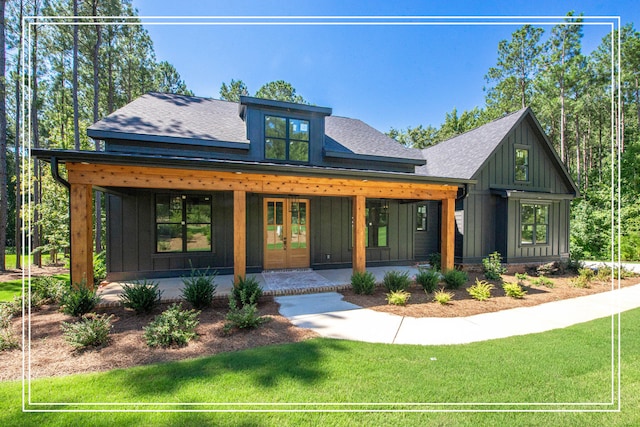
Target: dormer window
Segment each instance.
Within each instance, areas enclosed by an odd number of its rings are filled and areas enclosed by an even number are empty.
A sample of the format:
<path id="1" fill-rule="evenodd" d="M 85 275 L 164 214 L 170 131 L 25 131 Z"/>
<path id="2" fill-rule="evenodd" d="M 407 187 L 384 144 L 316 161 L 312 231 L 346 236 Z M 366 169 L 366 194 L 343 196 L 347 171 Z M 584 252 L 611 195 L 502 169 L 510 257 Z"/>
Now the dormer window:
<path id="1" fill-rule="evenodd" d="M 265 158 L 268 159 L 298 162 L 309 162 L 309 121 L 305 120 L 272 116 L 265 116 Z"/>

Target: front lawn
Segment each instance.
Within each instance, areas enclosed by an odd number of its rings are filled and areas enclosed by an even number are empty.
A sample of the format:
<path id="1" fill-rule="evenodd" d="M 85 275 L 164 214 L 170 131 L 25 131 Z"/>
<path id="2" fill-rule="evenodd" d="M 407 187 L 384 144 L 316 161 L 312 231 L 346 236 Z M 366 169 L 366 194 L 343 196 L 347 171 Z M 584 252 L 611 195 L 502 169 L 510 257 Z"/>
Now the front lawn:
<path id="1" fill-rule="evenodd" d="M 232 406 L 242 410 L 261 409 L 251 402 L 326 402 L 327 406 L 308 405 L 302 409 L 341 409 L 334 402 L 428 402 L 441 403 L 486 402 L 490 403 L 511 402 L 518 408 L 534 410 L 573 408 L 577 405 L 525 405 L 531 403 L 607 402 L 611 400 L 611 318 L 605 318 L 564 329 L 531 335 L 457 346 L 406 346 L 374 344 L 325 339 L 314 339 L 299 343 L 270 346 L 198 359 L 92 374 L 33 380 L 31 394 L 32 402 L 137 403 L 141 405 L 116 405 L 108 408 L 130 410 L 207 410 L 216 406 L 187 406 L 197 402 L 245 402 L 246 406 Z M 640 425 L 640 308 L 622 314 L 622 412 L 592 413 L 330 413 L 227 413 L 20 413 L 21 382 L 0 383 L 0 425 L 300 425 L 614 425 Z M 507 409 L 511 406 L 436 405 L 416 408 L 439 409 Z M 27 406 L 31 409 L 95 409 L 99 407 L 69 404 L 57 406 Z M 614 410 L 618 405 L 595 404 L 581 407 L 587 410 L 600 409 Z M 408 409 L 416 407 L 385 405 L 383 409 Z M 153 402 L 177 402 L 180 406 L 160 406 Z M 268 409 L 294 409 L 299 407 L 285 405 Z"/>
<path id="2" fill-rule="evenodd" d="M 15 296 L 20 296 L 22 291 L 22 279 L 13 280 L 4 282 L 0 282 L 0 302 L 5 301 L 10 301 Z M 69 284 L 70 280 L 70 276 L 67 272 L 67 274 L 55 274 L 51 276 L 57 279 L 62 280 Z"/>

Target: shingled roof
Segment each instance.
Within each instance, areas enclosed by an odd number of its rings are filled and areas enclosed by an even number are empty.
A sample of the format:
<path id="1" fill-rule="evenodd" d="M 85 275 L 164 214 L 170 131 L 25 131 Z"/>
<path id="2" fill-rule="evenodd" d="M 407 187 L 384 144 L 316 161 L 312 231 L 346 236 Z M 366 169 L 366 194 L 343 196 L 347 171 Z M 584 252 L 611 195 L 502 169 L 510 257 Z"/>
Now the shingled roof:
<path id="1" fill-rule="evenodd" d="M 477 172 L 496 149 L 508 134 L 524 115 L 530 112 L 529 108 L 525 108 L 467 132 L 422 150 L 422 154 L 426 160 L 426 165 L 416 167 L 416 174 L 449 178 L 472 179 Z"/>

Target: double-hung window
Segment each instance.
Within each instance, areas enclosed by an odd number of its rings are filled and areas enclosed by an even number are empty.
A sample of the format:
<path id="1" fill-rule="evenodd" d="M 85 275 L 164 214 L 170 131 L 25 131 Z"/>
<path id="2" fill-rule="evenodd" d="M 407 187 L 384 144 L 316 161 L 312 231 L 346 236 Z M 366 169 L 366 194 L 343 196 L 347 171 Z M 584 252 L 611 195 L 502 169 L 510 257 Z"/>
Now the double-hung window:
<path id="1" fill-rule="evenodd" d="M 549 219 L 549 205 L 541 204 L 521 203 L 520 208 L 520 221 L 521 227 L 520 240 L 521 244 L 525 245 L 548 244 Z"/>
<path id="2" fill-rule="evenodd" d="M 515 148 L 515 181 L 520 182 L 529 182 L 529 150 L 525 148 Z"/>
<path id="3" fill-rule="evenodd" d="M 156 232 L 156 252 L 161 253 L 192 252 L 210 252 L 212 248 L 212 206 L 211 197 L 207 195 L 186 195 L 156 194 L 155 212 Z"/>
<path id="4" fill-rule="evenodd" d="M 265 159 L 281 160 L 299 162 L 309 162 L 309 121 L 300 119 L 287 118 L 267 115 L 265 118 Z"/>

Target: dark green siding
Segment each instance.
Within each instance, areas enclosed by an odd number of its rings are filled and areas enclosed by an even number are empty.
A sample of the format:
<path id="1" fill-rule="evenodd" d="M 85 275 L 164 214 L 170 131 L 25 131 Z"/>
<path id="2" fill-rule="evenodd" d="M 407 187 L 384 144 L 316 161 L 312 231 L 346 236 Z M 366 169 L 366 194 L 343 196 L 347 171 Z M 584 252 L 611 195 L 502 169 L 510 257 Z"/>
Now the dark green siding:
<path id="1" fill-rule="evenodd" d="M 423 231 L 415 231 L 414 244 L 415 249 L 414 258 L 419 261 L 428 260 L 429 254 L 440 252 L 440 206 L 439 202 L 433 201 L 425 202 L 427 209 L 427 229 Z M 416 213 L 416 204 L 414 204 L 412 219 L 414 225 L 417 220 Z"/>
<path id="2" fill-rule="evenodd" d="M 553 154 L 527 118 L 511 131 L 484 165 L 473 178 L 479 181 L 474 185 L 470 185 L 467 197 L 463 200 L 464 210 L 464 222 L 462 227 L 458 227 L 463 233 L 462 252 L 456 252 L 457 259 L 465 263 L 477 263 L 493 251 L 499 251 L 507 262 L 541 261 L 558 258 L 568 252 L 568 229 L 569 225 L 568 210 L 570 195 L 564 200 L 557 200 L 557 195 L 569 195 L 573 193 L 562 172 L 553 160 Z M 546 201 L 550 206 L 549 245 L 524 246 L 519 244 L 520 233 L 519 200 L 512 198 L 504 198 L 494 193 L 501 189 L 535 193 L 544 200 L 544 194 L 550 195 Z M 525 183 L 515 181 L 515 147 L 527 148 L 529 152 L 529 181 Z"/>

